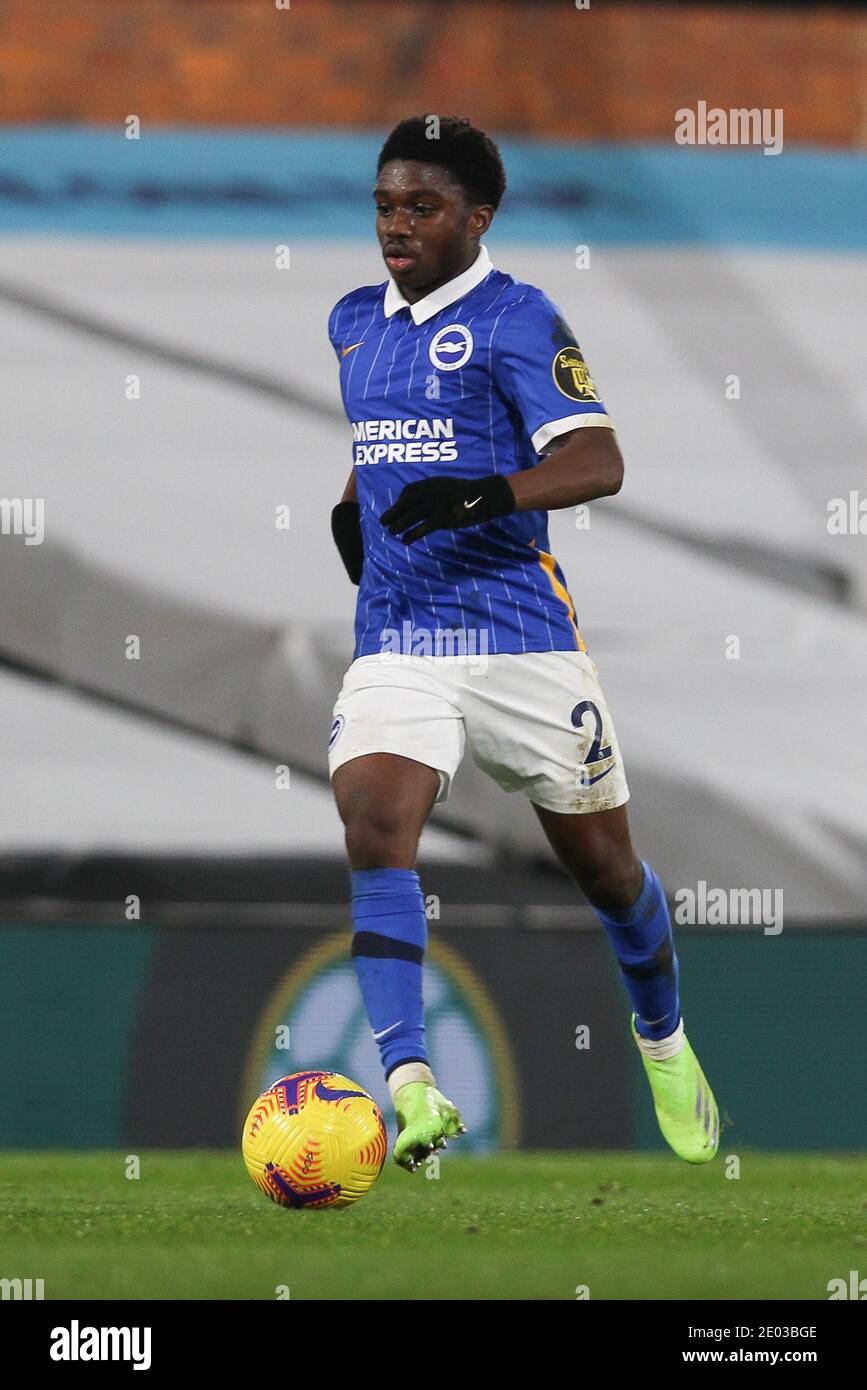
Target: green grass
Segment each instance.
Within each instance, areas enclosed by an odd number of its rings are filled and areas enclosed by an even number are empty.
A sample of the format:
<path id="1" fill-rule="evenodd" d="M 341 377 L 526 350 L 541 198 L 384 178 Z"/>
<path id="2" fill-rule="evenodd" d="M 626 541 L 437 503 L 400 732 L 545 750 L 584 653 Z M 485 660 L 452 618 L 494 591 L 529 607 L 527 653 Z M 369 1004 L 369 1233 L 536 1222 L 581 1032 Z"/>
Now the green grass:
<path id="1" fill-rule="evenodd" d="M 741 1154 L 741 1178 L 728 1180 L 723 1159 L 693 1169 L 664 1154 L 514 1154 L 482 1159 L 442 1159 L 439 1180 L 399 1172 L 390 1162 L 372 1194 L 345 1212 L 290 1212 L 272 1205 L 254 1188 L 234 1153 L 142 1153 L 140 1180 L 126 1179 L 123 1154 L 23 1152 L 0 1154 L 0 1277 L 44 1278 L 47 1299 L 273 1299 L 278 1285 L 288 1285 L 293 1299 L 575 1299 L 576 1285 L 589 1285 L 590 1298 L 827 1299 L 827 1281 L 857 1268 L 867 1276 L 867 1157 Z"/>

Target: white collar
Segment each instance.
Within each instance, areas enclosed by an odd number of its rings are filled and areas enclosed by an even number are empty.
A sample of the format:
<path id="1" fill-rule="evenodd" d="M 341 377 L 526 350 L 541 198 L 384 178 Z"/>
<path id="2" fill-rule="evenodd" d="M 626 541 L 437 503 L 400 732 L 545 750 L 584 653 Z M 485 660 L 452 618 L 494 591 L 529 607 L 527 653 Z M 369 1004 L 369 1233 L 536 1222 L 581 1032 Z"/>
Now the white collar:
<path id="1" fill-rule="evenodd" d="M 408 308 L 416 325 L 422 324 L 446 307 L 461 298 L 483 281 L 493 269 L 487 248 L 480 244 L 477 258 L 467 270 L 412 304 L 406 300 L 394 280 L 390 278 L 386 287 L 383 305 L 384 314 L 387 319 L 402 308 Z"/>

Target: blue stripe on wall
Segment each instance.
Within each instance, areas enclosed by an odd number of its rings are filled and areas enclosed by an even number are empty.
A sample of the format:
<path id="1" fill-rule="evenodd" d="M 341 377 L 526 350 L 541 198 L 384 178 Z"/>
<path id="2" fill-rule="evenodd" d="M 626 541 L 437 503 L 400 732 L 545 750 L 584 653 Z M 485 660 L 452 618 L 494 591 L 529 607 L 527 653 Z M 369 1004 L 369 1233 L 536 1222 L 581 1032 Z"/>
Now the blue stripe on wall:
<path id="1" fill-rule="evenodd" d="M 357 238 L 372 232 L 370 192 L 381 134 L 304 132 L 145 129 L 138 141 L 127 140 L 121 130 L 45 126 L 0 130 L 0 231 L 178 237 Z M 779 156 L 765 156 L 760 149 L 696 148 L 661 145 L 573 145 L 567 143 L 501 140 L 511 188 L 496 223 L 499 237 L 536 243 L 645 244 L 707 244 L 851 250 L 867 247 L 867 155 L 786 147 Z"/>

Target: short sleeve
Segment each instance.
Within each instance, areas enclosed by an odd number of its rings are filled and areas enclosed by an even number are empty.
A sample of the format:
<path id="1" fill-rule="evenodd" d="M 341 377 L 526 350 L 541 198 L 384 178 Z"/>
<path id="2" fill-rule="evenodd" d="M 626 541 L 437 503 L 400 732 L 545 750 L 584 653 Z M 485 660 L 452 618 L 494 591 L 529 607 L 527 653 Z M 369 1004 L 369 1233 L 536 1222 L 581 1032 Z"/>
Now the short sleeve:
<path id="1" fill-rule="evenodd" d="M 519 412 L 534 448 L 540 454 L 556 436 L 587 426 L 613 427 L 576 340 L 557 307 L 542 292 L 531 292 L 505 314 L 494 336 L 492 365 L 498 387 Z"/>
<path id="2" fill-rule="evenodd" d="M 328 324 L 328 336 L 336 356 L 339 362 L 341 356 L 341 351 L 339 338 L 340 328 L 340 319 L 345 300 L 341 299 L 334 307 L 329 315 Z"/>

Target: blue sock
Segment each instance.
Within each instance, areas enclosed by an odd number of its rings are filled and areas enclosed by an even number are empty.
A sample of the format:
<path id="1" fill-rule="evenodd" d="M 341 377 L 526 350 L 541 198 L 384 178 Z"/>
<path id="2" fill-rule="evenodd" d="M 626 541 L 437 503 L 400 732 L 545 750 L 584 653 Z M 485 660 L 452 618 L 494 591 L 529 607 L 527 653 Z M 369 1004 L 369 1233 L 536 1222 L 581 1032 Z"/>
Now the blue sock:
<path id="1" fill-rule="evenodd" d="M 642 861 L 644 873 L 643 887 L 637 900 L 627 911 L 607 912 L 595 908 L 615 951 L 636 1016 L 636 1029 L 641 1036 L 655 1040 L 665 1038 L 674 1032 L 680 1019 L 678 984 L 679 973 L 667 903 L 660 883 L 650 866 Z"/>
<path id="2" fill-rule="evenodd" d="M 372 869 L 352 872 L 353 926 L 352 955 L 368 1018 L 379 1048 L 386 1077 L 400 1064 L 411 1061 L 428 1062 L 424 1039 L 422 984 L 423 958 L 427 940 L 427 922 L 418 875 L 413 869 Z"/>

